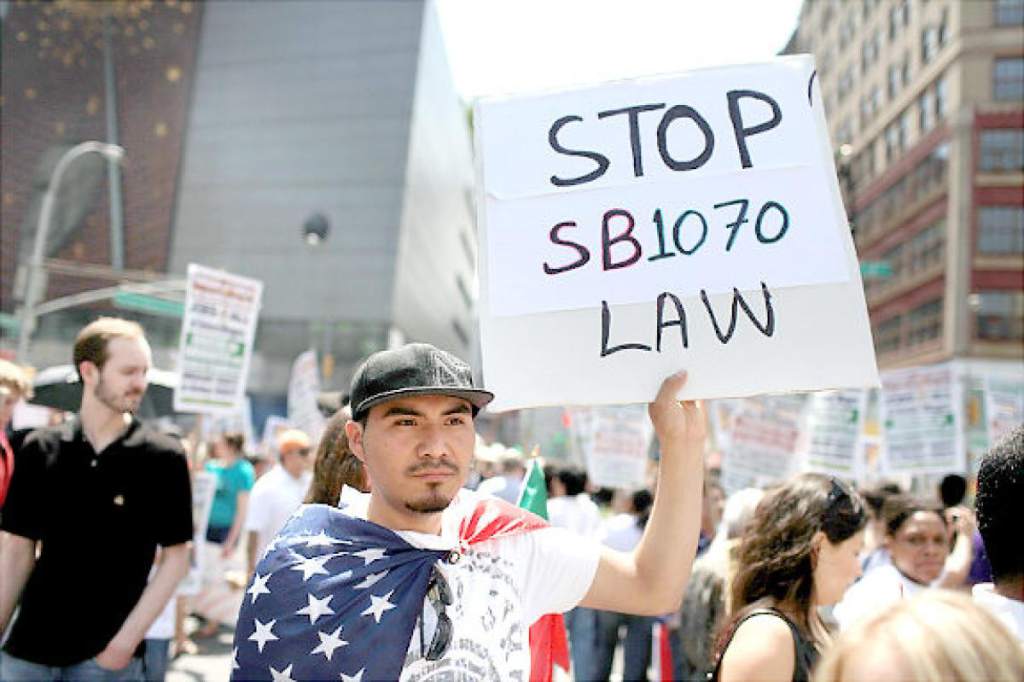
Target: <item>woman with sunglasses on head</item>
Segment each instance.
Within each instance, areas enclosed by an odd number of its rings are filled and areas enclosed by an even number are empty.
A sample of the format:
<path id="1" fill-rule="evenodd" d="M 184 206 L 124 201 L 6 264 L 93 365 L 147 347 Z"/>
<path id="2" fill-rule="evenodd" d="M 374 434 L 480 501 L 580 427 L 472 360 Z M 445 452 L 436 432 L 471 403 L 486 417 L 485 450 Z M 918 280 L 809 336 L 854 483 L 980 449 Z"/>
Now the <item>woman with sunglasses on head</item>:
<path id="1" fill-rule="evenodd" d="M 941 505 L 906 495 L 897 495 L 886 500 L 882 510 L 885 532 L 884 545 L 888 552 L 889 562 L 872 569 L 856 584 L 850 588 L 833 613 L 842 631 L 868 616 L 874 615 L 894 603 L 933 587 L 953 587 L 963 580 L 956 570 L 950 570 L 950 563 L 967 564 L 963 560 L 950 562 L 950 525 Z M 969 542 L 973 534 L 973 522 L 970 514 L 964 510 L 953 522 L 959 532 L 959 542 Z M 970 545 L 964 550 L 957 546 L 957 552 L 970 557 Z"/>
<path id="2" fill-rule="evenodd" d="M 807 680 L 821 650 L 831 639 L 818 613 L 819 607 L 835 604 L 860 573 L 859 555 L 862 548 L 867 515 L 861 497 L 834 478 L 816 474 L 803 474 L 768 492 L 759 505 L 752 521 L 745 531 L 737 555 L 738 570 L 732 585 L 732 616 L 720 639 L 719 654 L 712 679 L 733 682 L 755 679 L 782 682 Z"/>

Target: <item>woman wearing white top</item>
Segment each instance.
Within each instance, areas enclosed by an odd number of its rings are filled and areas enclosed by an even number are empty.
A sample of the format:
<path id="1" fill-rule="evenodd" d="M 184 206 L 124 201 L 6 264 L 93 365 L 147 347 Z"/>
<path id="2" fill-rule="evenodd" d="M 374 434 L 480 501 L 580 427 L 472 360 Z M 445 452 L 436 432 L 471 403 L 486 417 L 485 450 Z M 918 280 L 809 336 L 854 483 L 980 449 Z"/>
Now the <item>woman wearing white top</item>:
<path id="1" fill-rule="evenodd" d="M 892 561 L 868 571 L 860 581 L 851 586 L 833 612 L 841 630 L 845 630 L 863 618 L 877 613 L 893 603 L 912 596 L 931 587 L 946 587 L 955 582 L 946 568 L 950 552 L 950 531 L 949 524 L 940 505 L 905 495 L 898 495 L 886 500 L 883 510 L 886 532 L 884 544 Z M 956 522 L 960 537 L 969 537 L 974 533 L 970 526 L 969 514 L 964 513 Z"/>

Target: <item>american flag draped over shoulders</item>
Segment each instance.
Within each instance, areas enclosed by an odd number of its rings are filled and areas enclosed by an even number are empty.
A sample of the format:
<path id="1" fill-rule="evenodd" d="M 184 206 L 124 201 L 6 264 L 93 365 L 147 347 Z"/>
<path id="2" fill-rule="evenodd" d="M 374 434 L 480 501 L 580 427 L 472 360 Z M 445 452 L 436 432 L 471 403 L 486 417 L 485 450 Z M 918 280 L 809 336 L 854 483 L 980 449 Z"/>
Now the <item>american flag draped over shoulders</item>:
<path id="1" fill-rule="evenodd" d="M 433 563 L 450 555 L 450 551 L 415 548 L 391 530 L 325 505 L 304 505 L 284 526 L 256 567 L 255 574 L 245 594 L 236 627 L 231 674 L 232 681 L 269 680 L 276 682 L 329 679 L 347 681 L 398 680 L 414 628 L 421 613 Z M 538 517 L 495 498 L 478 502 L 459 522 L 459 550 L 480 541 L 539 529 L 547 524 Z"/>

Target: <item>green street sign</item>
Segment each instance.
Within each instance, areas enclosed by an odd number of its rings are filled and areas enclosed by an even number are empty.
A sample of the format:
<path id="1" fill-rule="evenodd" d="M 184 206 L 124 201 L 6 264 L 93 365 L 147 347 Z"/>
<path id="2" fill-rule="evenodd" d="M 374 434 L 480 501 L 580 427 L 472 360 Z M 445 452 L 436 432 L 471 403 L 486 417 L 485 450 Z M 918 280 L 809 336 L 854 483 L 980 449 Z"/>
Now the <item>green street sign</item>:
<path id="1" fill-rule="evenodd" d="M 13 315 L 0 312 L 0 328 L 1 328 L 12 333 L 18 333 L 20 326 L 20 319 Z"/>
<path id="2" fill-rule="evenodd" d="M 892 265 L 887 261 L 861 261 L 860 266 L 862 277 L 866 279 L 885 279 L 893 276 Z"/>
<path id="3" fill-rule="evenodd" d="M 121 292 L 114 295 L 113 302 L 117 307 L 144 312 L 156 315 L 181 318 L 184 312 L 184 303 L 148 295 L 126 292 Z"/>

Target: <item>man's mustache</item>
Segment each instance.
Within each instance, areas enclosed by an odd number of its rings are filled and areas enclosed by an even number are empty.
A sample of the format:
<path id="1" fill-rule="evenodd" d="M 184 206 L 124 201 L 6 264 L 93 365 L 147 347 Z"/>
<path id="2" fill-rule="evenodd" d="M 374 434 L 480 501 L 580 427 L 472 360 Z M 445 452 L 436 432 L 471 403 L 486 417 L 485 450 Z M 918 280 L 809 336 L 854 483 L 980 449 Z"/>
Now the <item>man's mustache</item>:
<path id="1" fill-rule="evenodd" d="M 448 469 L 454 472 L 458 473 L 458 467 L 454 464 L 446 460 L 440 460 L 435 463 L 427 462 L 415 465 L 406 470 L 408 474 L 417 474 L 425 472 L 435 472 L 444 469 Z"/>

